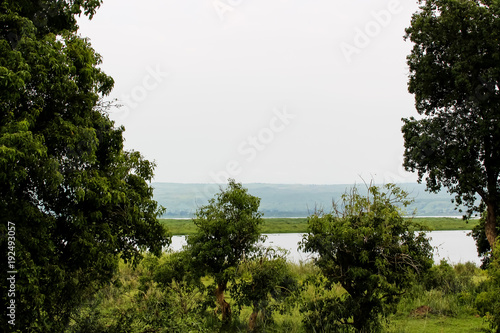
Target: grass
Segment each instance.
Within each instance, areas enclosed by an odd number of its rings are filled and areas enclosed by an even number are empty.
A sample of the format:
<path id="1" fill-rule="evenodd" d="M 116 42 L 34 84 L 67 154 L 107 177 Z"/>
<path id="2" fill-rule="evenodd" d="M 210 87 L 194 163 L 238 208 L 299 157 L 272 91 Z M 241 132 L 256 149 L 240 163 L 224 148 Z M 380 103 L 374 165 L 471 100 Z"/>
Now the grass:
<path id="1" fill-rule="evenodd" d="M 467 222 L 463 221 L 461 218 L 439 217 L 417 217 L 413 219 L 414 222 L 426 227 L 433 231 L 452 230 L 472 230 L 475 226 L 479 224 L 479 219 L 473 219 Z"/>
<path id="2" fill-rule="evenodd" d="M 460 218 L 438 217 L 418 217 L 413 219 L 413 221 L 433 231 L 444 230 L 470 230 L 479 223 L 479 220 L 471 220 L 467 223 Z M 307 218 L 265 218 L 264 221 L 262 233 L 307 233 Z M 197 229 L 190 219 L 159 219 L 160 223 L 167 227 L 173 235 L 186 235 L 194 233 Z"/>
<path id="3" fill-rule="evenodd" d="M 155 283 L 144 282 L 155 273 L 142 261 L 135 270 L 121 261 L 114 283 L 108 285 L 82 307 L 81 311 L 66 333 L 85 332 L 154 332 L 222 332 L 219 319 L 213 316 L 213 309 L 209 308 L 206 312 L 194 312 L 195 307 L 190 305 L 187 312 L 183 312 L 181 304 L 192 302 L 201 303 L 208 300 L 212 303 L 210 290 L 199 292 L 173 287 L 166 289 Z M 460 264 L 453 267 L 454 274 L 445 277 L 461 284 L 445 284 L 459 289 L 447 289 L 441 285 L 436 289 L 427 290 L 424 284 L 418 283 L 404 296 L 394 315 L 390 315 L 382 331 L 389 333 L 459 333 L 486 332 L 489 326 L 473 306 L 480 282 L 485 278 L 484 273 L 473 265 Z M 345 292 L 340 286 L 329 290 L 324 289 L 322 284 L 312 283 L 302 290 L 290 308 L 283 312 L 273 312 L 274 323 L 257 331 L 270 333 L 279 332 L 302 333 L 307 332 L 303 324 L 304 314 L 299 310 L 302 304 L 315 299 L 319 299 L 325 295 Z M 319 269 L 311 263 L 289 263 L 289 268 L 300 284 L 320 274 Z M 246 306 L 237 315 L 235 304 L 232 305 L 235 317 L 230 329 L 224 329 L 223 332 L 245 332 L 252 309 Z M 426 313 L 413 311 L 422 306 L 427 306 L 430 310 Z M 210 277 L 203 277 L 202 282 L 207 286 L 214 280 Z M 229 289 L 226 295 L 226 301 L 233 303 Z M 148 285 L 150 289 L 144 290 L 140 285 Z M 164 260 L 169 254 L 164 254 Z"/>
<path id="4" fill-rule="evenodd" d="M 386 332 L 391 333 L 425 333 L 433 332 L 446 333 L 453 333 L 484 332 L 488 325 L 481 317 L 473 316 L 459 317 L 461 318 L 442 316 L 431 316 L 433 315 L 420 318 L 410 317 L 399 319 L 393 319 L 390 324 L 388 324 Z"/>
<path id="5" fill-rule="evenodd" d="M 193 222 L 189 219 L 159 219 L 160 224 L 168 228 L 169 231 L 174 235 L 187 235 L 192 234 L 196 231 L 196 227 Z"/>

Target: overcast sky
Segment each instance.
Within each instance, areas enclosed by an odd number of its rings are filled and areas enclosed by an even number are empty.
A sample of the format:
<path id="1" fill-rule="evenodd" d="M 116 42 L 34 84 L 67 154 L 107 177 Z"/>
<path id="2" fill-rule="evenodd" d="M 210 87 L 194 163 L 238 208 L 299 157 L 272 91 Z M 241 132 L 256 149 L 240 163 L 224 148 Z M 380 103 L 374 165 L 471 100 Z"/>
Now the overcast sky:
<path id="1" fill-rule="evenodd" d="M 93 46 L 103 57 L 102 69 L 116 81 L 112 96 L 124 106 L 111 112 L 111 118 L 125 127 L 126 149 L 138 150 L 148 159 L 157 162 L 155 182 L 222 183 L 228 176 L 242 182 L 325 184 L 350 184 L 374 177 L 377 182 L 413 182 L 417 176 L 405 172 L 402 167 L 403 143 L 400 118 L 416 115 L 413 97 L 407 91 L 408 69 L 405 61 L 412 44 L 403 40 L 404 31 L 417 7 L 416 0 L 351 0 L 347 1 L 313 0 L 105 0 L 93 20 L 80 20 L 80 34 L 90 38 Z"/>

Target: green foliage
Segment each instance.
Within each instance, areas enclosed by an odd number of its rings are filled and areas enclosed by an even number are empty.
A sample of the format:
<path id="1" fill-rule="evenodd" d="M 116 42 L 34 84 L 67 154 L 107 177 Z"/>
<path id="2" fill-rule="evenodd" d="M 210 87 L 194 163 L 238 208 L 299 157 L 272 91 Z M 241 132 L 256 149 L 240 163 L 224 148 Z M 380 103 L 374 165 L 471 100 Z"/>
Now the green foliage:
<path id="1" fill-rule="evenodd" d="M 204 311 L 202 304 L 206 294 L 201 290 L 195 288 L 183 282 L 179 282 L 175 279 L 171 280 L 166 284 L 154 282 L 154 278 L 159 276 L 167 270 L 166 265 L 179 259 L 167 254 L 159 258 L 148 255 L 133 271 L 129 267 L 122 263 L 114 283 L 110 284 L 89 299 L 87 303 L 82 306 L 66 331 L 68 333 L 102 332 L 107 333 L 177 332 L 211 332 L 206 322 L 207 315 Z"/>
<path id="2" fill-rule="evenodd" d="M 478 309 L 482 315 L 486 317 L 490 324 L 491 331 L 496 333 L 500 332 L 500 301 L 498 297 L 500 294 L 500 242 L 497 242 L 492 257 L 493 258 L 487 270 L 489 279 L 485 283 L 487 290 L 483 292 L 478 296 L 476 301 Z"/>
<path id="3" fill-rule="evenodd" d="M 159 258 L 148 254 L 134 269 L 120 261 L 118 270 L 111 283 L 94 295 L 90 296 L 73 317 L 74 319 L 64 333 L 99 332 L 122 332 L 133 333 L 158 332 L 247 332 L 249 318 L 253 312 L 253 306 L 242 306 L 241 311 L 230 323 L 224 324 L 208 309 L 203 306 L 213 300 L 213 296 L 205 289 L 192 288 L 192 283 L 177 282 L 181 274 L 173 272 L 178 269 L 177 262 L 185 255 L 181 253 L 166 253 Z M 429 288 L 426 281 L 423 277 L 412 280 L 410 289 L 403 295 L 396 314 L 390 316 L 390 322 L 383 324 L 383 332 L 446 332 L 453 328 L 458 332 L 481 332 L 487 326 L 474 307 L 477 294 L 484 290 L 481 282 L 485 279 L 484 273 L 472 264 L 468 263 L 453 266 L 455 280 L 472 280 L 471 284 L 461 284 L 460 293 L 446 292 L 439 285 L 437 289 Z M 333 332 L 331 321 L 325 319 L 340 311 L 341 303 L 337 302 L 347 292 L 339 285 L 330 285 L 317 266 L 312 263 L 286 263 L 285 271 L 289 272 L 303 288 L 285 298 L 269 298 L 267 317 L 266 321 L 258 320 L 254 331 L 267 332 Z M 260 264 L 246 259 L 239 268 L 240 276 L 236 282 L 244 278 L 248 285 L 254 284 L 247 269 L 246 262 L 252 269 Z M 235 290 L 230 290 L 230 297 L 236 302 Z M 207 285 L 211 283 L 209 277 L 203 277 L 202 281 Z M 161 282 L 156 282 L 157 278 L 161 279 L 164 274 L 173 278 L 166 278 Z M 296 300 L 302 307 L 302 312 L 294 305 Z M 275 279 L 268 274 L 264 274 L 265 279 Z M 180 268 L 187 276 L 192 273 Z M 427 311 L 417 311 L 427 305 Z"/>
<path id="4" fill-rule="evenodd" d="M 193 221 L 197 228 L 197 232 L 187 237 L 188 248 L 192 256 L 193 263 L 199 266 L 199 273 L 206 273 L 213 276 L 217 282 L 229 280 L 237 265 L 246 253 L 251 254 L 255 244 L 261 239 L 260 230 L 263 221 L 258 210 L 260 199 L 249 194 L 240 184 L 230 180 L 227 189 L 223 190 L 210 200 L 208 205 L 199 208 Z"/>
<path id="5" fill-rule="evenodd" d="M 7 252 L 7 225 L 15 225 L 15 269 L 18 273 L 16 277 L 16 327 L 7 324 L 8 317 L 2 316 L 0 327 L 5 331 L 14 329 L 35 332 L 62 331 L 71 314 L 88 293 L 92 293 L 111 278 L 116 269 L 119 256 L 128 261 L 137 261 L 146 248 L 158 254 L 168 242 L 167 234 L 155 219 L 164 211 L 152 198 L 153 192 L 148 183 L 152 180 L 154 164 L 146 160 L 137 152 L 123 151 L 123 128 L 116 128 L 107 115 L 106 105 L 101 102 L 102 98 L 110 93 L 114 83 L 99 67 L 101 59 L 86 40 L 77 35 L 74 15 L 82 12 L 91 16 L 101 1 L 3 1 L 0 6 L 0 128 L 0 245 L 3 254 Z M 1 289 L 3 307 L 12 299 L 7 298 L 7 286 L 3 283 Z M 5 282 L 7 270 L 1 270 L 0 277 Z"/>
<path id="6" fill-rule="evenodd" d="M 487 219 L 487 213 L 486 211 L 481 214 L 478 225 L 475 226 L 472 231 L 472 237 L 474 238 L 479 256 L 482 257 L 482 267 L 486 269 L 492 259 L 492 250 L 485 233 L 485 226 Z M 497 216 L 497 221 L 496 225 L 497 235 L 500 231 L 500 226 L 499 219 L 500 221 L 500 216 Z"/>
<path id="7" fill-rule="evenodd" d="M 432 264 L 431 248 L 423 233 L 414 234 L 412 223 L 402 217 L 401 210 L 397 205 L 408 205 L 407 194 L 396 186 L 390 184 L 385 186 L 385 192 L 378 187 L 370 186 L 366 197 L 359 196 L 355 187 L 350 194 L 343 195 L 341 208 L 334 207 L 334 212 L 329 214 L 316 214 L 309 217 L 309 233 L 305 235 L 302 244 L 305 251 L 317 254 L 316 264 L 327 279 L 327 287 L 331 287 L 338 283 L 346 290 L 345 294 L 323 300 L 320 307 L 309 308 L 309 323 L 319 322 L 319 318 L 326 318 L 321 325 L 327 325 L 328 330 L 341 332 L 350 330 L 375 332 L 381 329 L 380 315 L 385 316 L 394 311 L 399 299 L 416 275 L 426 271 Z"/>
<path id="8" fill-rule="evenodd" d="M 484 225 L 480 226 L 480 221 L 477 219 L 465 221 L 459 218 L 439 217 L 412 217 L 411 220 L 416 223 L 419 230 L 429 230 L 433 231 L 442 230 L 480 230 L 484 233 Z M 307 218 L 263 218 L 262 233 L 266 234 L 283 233 L 305 233 L 308 229 Z M 160 224 L 164 225 L 173 235 L 187 235 L 192 234 L 196 231 L 196 227 L 190 220 L 182 219 L 159 219 Z M 483 239 L 487 242 L 486 238 Z"/>
<path id="9" fill-rule="evenodd" d="M 443 259 L 439 265 L 435 265 L 431 268 L 428 271 L 423 277 L 423 283 L 427 290 L 436 289 L 434 290 L 439 290 L 446 294 L 456 294 L 464 291 L 473 289 L 473 283 L 472 279 L 474 272 L 475 264 L 470 263 L 453 267 L 444 260 Z"/>
<path id="10" fill-rule="evenodd" d="M 298 283 L 292 274 L 286 261 L 286 252 L 277 250 L 271 248 L 263 249 L 263 248 L 258 251 L 250 258 L 243 260 L 238 267 L 238 279 L 230 288 L 231 296 L 235 301 L 240 311 L 243 306 L 248 306 L 252 307 L 252 313 L 249 323 L 249 330 L 252 331 L 256 328 L 258 314 L 261 313 L 259 325 L 264 327 L 272 322 L 272 315 L 274 311 L 279 311 L 283 312 L 286 310 L 284 300 L 298 290 Z"/>
<path id="11" fill-rule="evenodd" d="M 422 318 L 416 317 L 409 317 L 393 320 L 390 325 L 386 328 L 385 332 L 390 333 L 454 333 L 458 332 L 463 333 L 478 333 L 485 332 L 486 327 L 482 318 L 475 316 L 462 317 L 436 316 L 431 317 L 426 317 Z"/>
<path id="12" fill-rule="evenodd" d="M 409 92 L 414 94 L 418 113 L 424 117 L 404 119 L 403 133 L 405 142 L 404 165 L 406 170 L 418 172 L 419 181 L 426 177 L 427 188 L 431 191 L 438 191 L 443 186 L 454 194 L 457 205 L 464 204 L 468 209 L 468 216 L 474 212 L 482 213 L 485 208 L 477 205 L 477 195 L 481 198 L 488 210 L 488 216 L 484 228 L 490 246 L 494 245 L 497 235 L 496 216 L 499 212 L 500 194 L 499 182 L 500 162 L 500 121 L 498 114 L 500 101 L 500 2 L 488 0 L 421 0 L 421 10 L 413 15 L 410 27 L 406 29 L 406 37 L 415 44 L 407 59 L 410 70 L 409 83 Z"/>
<path id="13" fill-rule="evenodd" d="M 190 260 L 196 272 L 202 275 L 208 274 L 214 278 L 216 286 L 216 298 L 223 315 L 224 320 L 230 318 L 230 306 L 224 299 L 224 295 L 228 282 L 234 280 L 238 265 L 245 255 L 250 255 L 255 248 L 256 243 L 263 239 L 260 233 L 260 229 L 263 221 L 260 212 L 258 211 L 260 199 L 249 194 L 247 190 L 230 178 L 227 189 L 223 189 L 205 206 L 199 208 L 193 221 L 197 228 L 197 232 L 187 237 L 187 249 L 191 256 Z"/>

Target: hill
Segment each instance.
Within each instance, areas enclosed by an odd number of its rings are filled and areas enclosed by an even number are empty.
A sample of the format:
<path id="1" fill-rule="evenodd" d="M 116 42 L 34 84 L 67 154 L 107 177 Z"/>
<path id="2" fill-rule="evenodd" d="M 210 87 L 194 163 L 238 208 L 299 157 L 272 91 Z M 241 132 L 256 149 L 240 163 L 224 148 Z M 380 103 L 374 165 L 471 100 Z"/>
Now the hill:
<path id="1" fill-rule="evenodd" d="M 286 184 L 268 184 L 253 183 L 244 185 L 251 194 L 261 198 L 260 210 L 264 213 L 264 217 L 306 217 L 319 208 L 329 211 L 332 201 L 338 201 L 343 193 L 353 185 L 308 185 Z M 163 218 L 191 218 L 198 207 L 205 205 L 219 190 L 220 185 L 210 184 L 153 183 L 155 200 L 168 209 Z M 426 192 L 424 184 L 410 183 L 399 184 L 399 186 L 410 193 L 410 197 L 416 200 L 408 210 L 409 214 L 416 208 L 418 216 L 461 216 L 451 201 L 452 196 L 445 191 L 435 194 Z M 366 189 L 364 185 L 358 185 L 361 192 Z"/>

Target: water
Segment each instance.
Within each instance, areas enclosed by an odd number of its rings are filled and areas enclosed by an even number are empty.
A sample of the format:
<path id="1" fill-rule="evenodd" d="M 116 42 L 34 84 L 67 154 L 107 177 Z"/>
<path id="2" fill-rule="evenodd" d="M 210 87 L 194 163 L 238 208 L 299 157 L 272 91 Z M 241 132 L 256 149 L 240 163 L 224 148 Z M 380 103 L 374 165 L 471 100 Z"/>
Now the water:
<path id="1" fill-rule="evenodd" d="M 428 233 L 431 245 L 434 249 L 433 257 L 435 262 L 439 263 L 441 259 L 445 259 L 451 264 L 472 262 L 479 266 L 481 262 L 477 254 L 475 243 L 473 237 L 468 235 L 470 231 L 433 231 Z M 306 261 L 311 259 L 312 255 L 309 253 L 304 253 L 298 249 L 298 244 L 302 239 L 303 234 L 295 233 L 290 234 L 267 234 L 267 239 L 264 244 L 266 246 L 279 247 L 289 251 L 288 259 L 297 263 L 301 261 Z M 184 236 L 172 236 L 172 242 L 171 249 L 175 251 L 179 250 L 186 244 Z"/>

